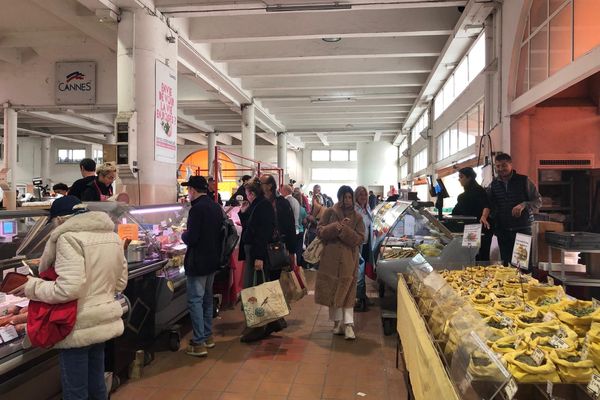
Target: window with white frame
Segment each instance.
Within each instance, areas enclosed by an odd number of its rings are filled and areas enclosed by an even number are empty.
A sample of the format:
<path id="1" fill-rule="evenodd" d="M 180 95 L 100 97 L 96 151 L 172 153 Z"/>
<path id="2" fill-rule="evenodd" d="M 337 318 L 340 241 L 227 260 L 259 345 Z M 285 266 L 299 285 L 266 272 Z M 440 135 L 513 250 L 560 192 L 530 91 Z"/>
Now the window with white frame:
<path id="1" fill-rule="evenodd" d="M 311 160 L 320 162 L 327 161 L 338 162 L 357 161 L 357 150 L 311 150 Z"/>
<path id="2" fill-rule="evenodd" d="M 427 148 L 425 148 L 415 155 L 414 156 L 412 162 L 413 160 L 413 172 L 415 173 L 427 168 L 428 159 L 427 154 Z"/>
<path id="3" fill-rule="evenodd" d="M 86 153 L 85 149 L 58 149 L 58 158 L 57 163 L 62 164 L 78 163 L 86 157 Z"/>
<path id="4" fill-rule="evenodd" d="M 102 164 L 103 162 L 103 150 L 101 149 L 93 149 L 93 159 L 96 163 L 97 164 Z"/>
<path id="5" fill-rule="evenodd" d="M 349 151 L 347 150 L 331 150 L 330 156 L 330 160 L 333 161 L 343 162 L 349 160 Z"/>
<path id="6" fill-rule="evenodd" d="M 405 179 L 408 175 L 408 163 L 404 163 L 400 168 L 400 179 Z"/>
<path id="7" fill-rule="evenodd" d="M 476 137 L 483 135 L 482 126 L 480 122 L 483 117 L 483 102 L 475 106 L 454 123 L 437 138 L 437 150 L 438 162 L 467 148 L 476 143 Z"/>
<path id="8" fill-rule="evenodd" d="M 486 56 L 485 47 L 485 35 L 483 32 L 458 65 L 453 73 L 448 79 L 436 96 L 434 100 L 434 119 L 438 118 L 454 101 L 460 95 L 485 67 L 485 60 Z"/>
<path id="9" fill-rule="evenodd" d="M 430 111 L 426 110 L 417 121 L 413 126 L 411 130 L 411 143 L 413 144 L 419 139 L 420 135 L 424 130 L 429 128 L 429 112 Z"/>
<path id="10" fill-rule="evenodd" d="M 312 168 L 311 172 L 311 177 L 313 181 L 355 181 L 357 176 L 357 170 L 354 168 Z"/>
<path id="11" fill-rule="evenodd" d="M 408 138 L 405 137 L 402 141 L 399 146 L 399 153 L 401 157 L 403 153 L 403 152 L 408 149 Z"/>
<path id="12" fill-rule="evenodd" d="M 328 150 L 312 150 L 311 153 L 311 160 L 314 161 L 330 161 L 330 151 Z"/>
<path id="13" fill-rule="evenodd" d="M 350 161 L 357 161 L 357 150 L 351 150 L 350 149 L 349 154 Z"/>

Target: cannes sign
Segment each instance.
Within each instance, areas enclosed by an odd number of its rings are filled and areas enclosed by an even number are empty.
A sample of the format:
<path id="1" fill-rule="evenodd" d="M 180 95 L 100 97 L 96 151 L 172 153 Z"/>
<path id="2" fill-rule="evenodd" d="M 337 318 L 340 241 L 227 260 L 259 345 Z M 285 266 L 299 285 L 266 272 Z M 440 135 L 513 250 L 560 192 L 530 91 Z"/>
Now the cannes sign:
<path id="1" fill-rule="evenodd" d="M 96 66 L 95 62 L 58 62 L 56 65 L 56 75 L 55 98 L 56 104 L 95 104 L 96 78 Z"/>

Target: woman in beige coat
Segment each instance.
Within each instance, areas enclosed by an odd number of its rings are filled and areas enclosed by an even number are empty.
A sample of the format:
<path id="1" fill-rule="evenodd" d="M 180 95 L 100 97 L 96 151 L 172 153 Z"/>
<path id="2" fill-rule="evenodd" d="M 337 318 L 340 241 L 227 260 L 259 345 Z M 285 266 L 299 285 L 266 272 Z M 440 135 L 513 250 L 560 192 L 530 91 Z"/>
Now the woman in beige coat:
<path id="1" fill-rule="evenodd" d="M 334 321 L 333 333 L 337 335 L 345 335 L 345 338 L 351 340 L 356 338 L 353 329 L 353 308 L 355 303 L 357 279 L 357 270 L 359 255 L 359 249 L 363 241 L 365 229 L 362 217 L 355 211 L 353 190 L 348 186 L 343 186 L 337 191 L 338 203 L 326 210 L 319 223 L 318 230 L 318 236 L 324 245 L 320 260 L 320 266 L 317 276 L 315 294 L 315 302 L 329 307 L 330 319 Z"/>

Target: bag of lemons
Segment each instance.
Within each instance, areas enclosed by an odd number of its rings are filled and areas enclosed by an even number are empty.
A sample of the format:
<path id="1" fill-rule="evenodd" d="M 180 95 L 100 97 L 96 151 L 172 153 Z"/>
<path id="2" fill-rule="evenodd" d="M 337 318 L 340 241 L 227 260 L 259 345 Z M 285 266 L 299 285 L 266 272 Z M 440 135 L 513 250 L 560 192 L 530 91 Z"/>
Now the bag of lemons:
<path id="1" fill-rule="evenodd" d="M 579 336 L 583 337 L 590 329 L 593 319 L 600 317 L 600 309 L 595 309 L 591 301 L 573 300 L 564 301 L 550 308 L 558 317 L 563 322 L 573 329 Z"/>
<path id="2" fill-rule="evenodd" d="M 549 355 L 551 360 L 556 366 L 562 382 L 567 383 L 585 383 L 589 382 L 594 371 L 594 365 L 593 361 L 589 359 L 585 360 L 581 360 L 581 355 L 576 351 L 556 350 L 549 353 Z"/>
<path id="3" fill-rule="evenodd" d="M 507 368 L 518 382 L 528 383 L 545 382 L 549 381 L 555 383 L 560 383 L 560 378 L 554 364 L 546 354 L 541 365 L 537 366 L 532 357 L 533 350 L 519 350 L 514 352 L 504 354 L 503 357 L 507 364 Z"/>

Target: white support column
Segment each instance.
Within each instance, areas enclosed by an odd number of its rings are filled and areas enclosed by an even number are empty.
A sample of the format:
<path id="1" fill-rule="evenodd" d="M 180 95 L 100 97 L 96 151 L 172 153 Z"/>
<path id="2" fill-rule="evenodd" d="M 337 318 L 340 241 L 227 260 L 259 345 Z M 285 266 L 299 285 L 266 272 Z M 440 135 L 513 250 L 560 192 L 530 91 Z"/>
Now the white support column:
<path id="1" fill-rule="evenodd" d="M 50 178 L 51 178 L 50 174 L 51 146 L 51 138 L 42 138 L 41 155 L 41 168 L 40 175 L 44 184 L 48 183 Z"/>
<path id="2" fill-rule="evenodd" d="M 284 182 L 287 182 L 286 175 L 288 174 L 287 165 L 287 134 L 284 132 L 277 132 L 277 166 L 283 170 Z"/>
<path id="3" fill-rule="evenodd" d="M 208 152 L 208 171 L 209 171 L 208 175 L 213 176 L 214 162 L 216 156 L 215 152 L 216 140 L 217 133 L 211 132 L 207 134 L 208 144 L 207 142 Z"/>
<path id="4" fill-rule="evenodd" d="M 10 108 L 8 104 L 4 104 L 4 143 L 3 166 L 3 171 L 6 175 L 6 181 L 2 184 L 4 192 L 3 201 L 4 207 L 8 210 L 16 210 L 16 188 L 15 175 L 17 164 L 17 113 L 14 109 Z"/>
<path id="5" fill-rule="evenodd" d="M 247 158 L 254 159 L 255 157 L 255 108 L 254 104 L 242 104 L 242 156 Z"/>

